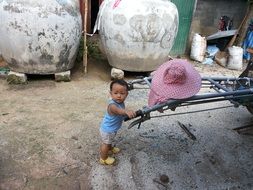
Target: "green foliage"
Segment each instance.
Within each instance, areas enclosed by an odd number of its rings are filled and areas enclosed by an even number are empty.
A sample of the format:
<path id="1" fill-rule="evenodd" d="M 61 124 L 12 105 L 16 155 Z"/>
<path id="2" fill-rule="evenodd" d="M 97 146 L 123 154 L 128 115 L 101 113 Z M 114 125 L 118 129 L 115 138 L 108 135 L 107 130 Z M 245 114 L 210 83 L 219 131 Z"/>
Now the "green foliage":
<path id="1" fill-rule="evenodd" d="M 14 74 L 10 74 L 7 76 L 7 80 L 8 84 L 16 84 L 14 85 L 23 84 L 27 84 L 27 80 L 21 77 L 17 76 Z"/>
<path id="2" fill-rule="evenodd" d="M 96 40 L 91 39 L 93 38 L 88 38 L 86 39 L 87 51 L 87 57 L 89 58 L 93 58 L 98 60 L 102 60 L 104 58 L 99 48 L 98 41 Z M 83 35 L 80 40 L 79 50 L 77 56 L 77 61 L 80 62 L 83 60 L 83 54 L 85 50 L 84 45 L 84 40 Z"/>
<path id="3" fill-rule="evenodd" d="M 83 35 L 80 40 L 79 47 L 76 60 L 78 61 L 76 62 L 82 62 L 83 58 L 84 45 L 83 40 Z"/>
<path id="4" fill-rule="evenodd" d="M 99 48 L 98 41 L 90 40 L 90 38 L 88 38 L 87 41 L 88 57 L 89 57 L 100 60 L 104 57 L 103 56 Z"/>

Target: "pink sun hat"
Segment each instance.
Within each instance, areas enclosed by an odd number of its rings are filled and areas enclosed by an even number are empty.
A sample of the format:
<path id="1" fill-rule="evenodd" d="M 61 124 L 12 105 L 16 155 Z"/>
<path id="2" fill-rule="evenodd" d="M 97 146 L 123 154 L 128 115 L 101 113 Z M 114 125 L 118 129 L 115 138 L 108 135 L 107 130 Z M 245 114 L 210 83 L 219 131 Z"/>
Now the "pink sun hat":
<path id="1" fill-rule="evenodd" d="M 201 77 L 197 70 L 186 60 L 182 59 L 173 59 L 163 64 L 156 70 L 151 74 L 153 75 L 151 83 L 151 89 L 149 93 L 148 105 L 151 106 L 155 105 L 155 104 L 164 102 L 169 99 L 183 99 L 188 98 L 198 93 L 201 87 Z"/>

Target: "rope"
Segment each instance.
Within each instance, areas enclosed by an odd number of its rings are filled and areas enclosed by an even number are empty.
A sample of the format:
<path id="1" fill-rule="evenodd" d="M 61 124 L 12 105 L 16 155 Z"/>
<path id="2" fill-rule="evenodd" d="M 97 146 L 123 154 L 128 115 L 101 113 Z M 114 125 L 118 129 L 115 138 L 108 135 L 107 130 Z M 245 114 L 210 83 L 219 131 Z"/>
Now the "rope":
<path id="1" fill-rule="evenodd" d="M 196 113 L 205 111 L 209 111 L 221 109 L 232 107 L 235 107 L 233 106 L 222 106 L 224 107 L 220 107 L 207 109 L 194 111 L 187 112 L 172 114 L 162 114 L 164 115 L 154 116 L 153 116 L 149 118 L 154 118 L 168 116 L 182 115 L 187 114 Z"/>

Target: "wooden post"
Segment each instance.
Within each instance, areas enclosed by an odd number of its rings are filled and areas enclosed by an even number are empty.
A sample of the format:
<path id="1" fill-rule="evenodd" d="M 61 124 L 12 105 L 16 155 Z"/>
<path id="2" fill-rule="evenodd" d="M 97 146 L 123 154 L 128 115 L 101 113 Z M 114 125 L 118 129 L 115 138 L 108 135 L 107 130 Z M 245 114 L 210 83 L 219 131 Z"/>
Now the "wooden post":
<path id="1" fill-rule="evenodd" d="M 83 23 L 84 21 L 83 27 L 84 27 L 83 29 L 84 33 L 83 32 L 84 43 L 83 41 L 84 45 L 83 58 L 83 64 L 84 74 L 88 73 L 87 72 L 87 41 L 86 37 L 87 29 L 87 23 L 88 7 L 88 0 L 84 0 L 83 3 L 84 1 L 84 8 Z"/>
<path id="2" fill-rule="evenodd" d="M 232 47 L 237 37 L 237 36 L 241 31 L 241 29 L 249 15 L 250 11 L 250 3 L 247 8 L 247 10 L 244 17 L 239 26 L 237 30 L 234 35 L 225 48 L 224 52 L 225 51 L 230 47 Z"/>

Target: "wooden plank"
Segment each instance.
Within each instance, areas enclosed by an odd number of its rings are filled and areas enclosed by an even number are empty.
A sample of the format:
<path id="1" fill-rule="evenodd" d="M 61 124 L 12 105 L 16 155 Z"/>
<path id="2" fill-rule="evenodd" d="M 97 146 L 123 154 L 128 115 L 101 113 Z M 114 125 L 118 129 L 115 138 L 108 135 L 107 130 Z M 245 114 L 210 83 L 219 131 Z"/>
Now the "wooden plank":
<path id="1" fill-rule="evenodd" d="M 230 47 L 232 47 L 236 39 L 238 34 L 240 34 L 242 26 L 243 26 L 250 12 L 250 5 L 248 5 L 246 13 L 241 23 L 240 24 L 239 29 L 238 27 L 237 31 L 229 42 L 224 51 L 225 51 Z"/>

